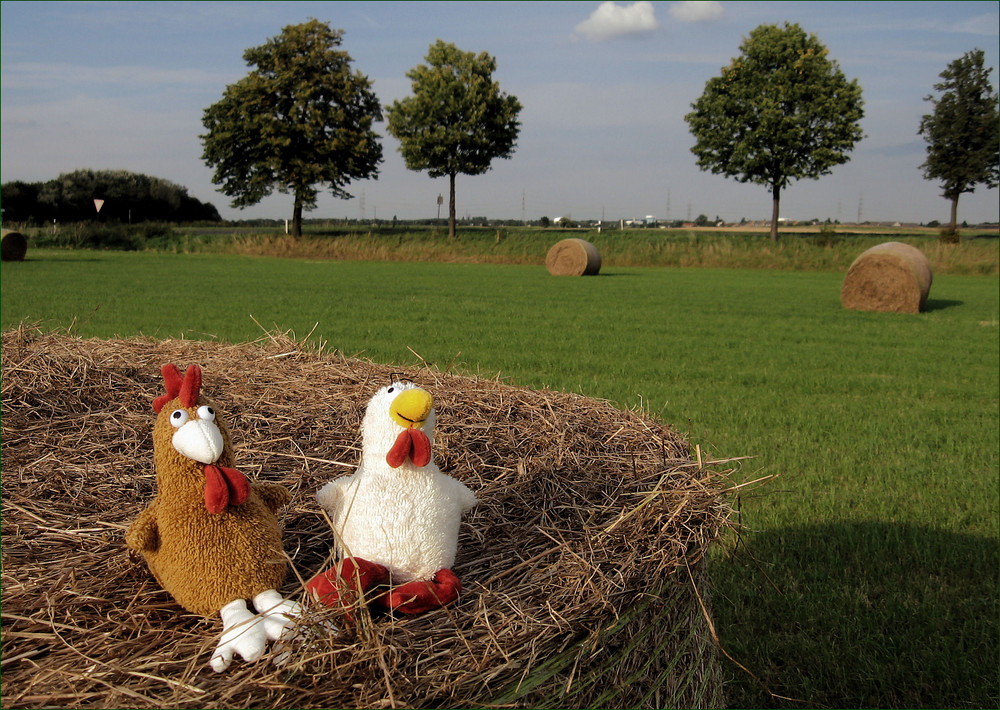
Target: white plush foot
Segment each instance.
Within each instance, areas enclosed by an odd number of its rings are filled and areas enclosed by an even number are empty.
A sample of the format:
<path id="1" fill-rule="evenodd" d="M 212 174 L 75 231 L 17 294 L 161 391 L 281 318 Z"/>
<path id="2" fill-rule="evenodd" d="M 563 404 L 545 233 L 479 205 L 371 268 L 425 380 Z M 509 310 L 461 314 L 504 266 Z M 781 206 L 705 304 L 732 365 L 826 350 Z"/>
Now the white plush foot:
<path id="1" fill-rule="evenodd" d="M 296 602 L 283 599 L 277 591 L 272 589 L 259 594 L 253 599 L 253 603 L 263 621 L 264 627 L 268 638 L 275 642 L 273 661 L 275 665 L 281 666 L 287 663 L 291 656 L 291 642 L 295 640 L 298 635 L 295 622 L 302 616 L 303 608 Z"/>
<path id="2" fill-rule="evenodd" d="M 281 639 L 291 633 L 296 619 L 302 615 L 302 607 L 296 602 L 284 599 L 277 591 L 272 589 L 258 594 L 253 600 L 253 606 L 262 618 L 267 637 L 273 641 Z"/>
<path id="3" fill-rule="evenodd" d="M 245 600 L 234 600 L 220 610 L 224 631 L 209 664 L 215 672 L 221 672 L 227 669 L 237 652 L 246 662 L 252 662 L 262 657 L 269 637 L 262 623 L 262 618 L 249 611 Z"/>

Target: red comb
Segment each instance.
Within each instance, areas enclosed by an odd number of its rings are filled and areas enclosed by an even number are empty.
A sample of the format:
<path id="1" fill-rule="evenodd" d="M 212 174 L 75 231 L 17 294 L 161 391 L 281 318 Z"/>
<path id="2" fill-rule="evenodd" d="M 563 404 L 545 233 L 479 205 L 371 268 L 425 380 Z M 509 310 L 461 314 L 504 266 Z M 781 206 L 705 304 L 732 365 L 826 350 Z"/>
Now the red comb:
<path id="1" fill-rule="evenodd" d="M 184 407 L 193 407 L 197 402 L 200 394 L 201 378 L 201 371 L 199 365 L 190 365 L 185 373 L 184 380 L 180 392 L 180 396 L 181 402 Z"/>
<path id="2" fill-rule="evenodd" d="M 201 381 L 201 371 L 199 365 L 191 365 L 183 376 L 177 366 L 173 364 L 166 364 L 161 369 L 165 386 L 166 394 L 156 397 L 153 402 L 153 409 L 158 414 L 165 404 L 180 396 L 182 406 L 190 407 L 196 404 L 199 396 Z"/>

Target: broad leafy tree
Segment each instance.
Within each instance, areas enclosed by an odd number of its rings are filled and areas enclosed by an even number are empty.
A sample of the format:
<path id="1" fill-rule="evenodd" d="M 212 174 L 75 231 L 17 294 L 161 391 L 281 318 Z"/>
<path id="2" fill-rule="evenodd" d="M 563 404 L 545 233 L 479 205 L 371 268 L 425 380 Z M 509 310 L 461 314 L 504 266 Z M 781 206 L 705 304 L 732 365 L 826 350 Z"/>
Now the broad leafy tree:
<path id="1" fill-rule="evenodd" d="M 503 93 L 491 76 L 496 68 L 496 60 L 485 52 L 478 54 L 459 50 L 452 44 L 439 40 L 430 47 L 424 63 L 406 73 L 412 84 L 413 95 L 387 106 L 388 132 L 400 141 L 400 151 L 409 170 L 426 171 L 431 178 L 449 177 L 449 236 L 455 236 L 455 180 L 457 174 L 478 175 L 488 171 L 494 158 L 511 158 L 521 126 L 517 118 L 522 107 L 517 98 Z"/>
<path id="2" fill-rule="evenodd" d="M 248 49 L 242 57 L 253 70 L 241 80 L 226 87 L 222 99 L 204 111 L 203 159 L 215 170 L 213 180 L 238 208 L 256 204 L 275 190 L 293 196 L 293 235 L 301 236 L 302 210 L 315 208 L 319 186 L 326 186 L 335 197 L 351 198 L 345 188 L 353 180 L 377 177 L 382 155 L 381 141 L 372 124 L 382 120 L 381 107 L 367 77 L 351 68 L 352 58 L 340 48 L 343 32 L 314 19 L 302 24 L 289 26 L 262 46 Z"/>
<path id="3" fill-rule="evenodd" d="M 97 170 L 81 169 L 42 183 L 13 182 L 1 185 L 4 221 L 43 224 L 75 222 L 98 220 L 109 223 L 220 221 L 220 217 L 214 205 L 201 202 L 188 194 L 187 189 L 163 179 L 122 170 Z M 99 214 L 95 207 L 94 199 L 104 200 Z"/>
<path id="4" fill-rule="evenodd" d="M 984 67 L 984 52 L 977 49 L 950 63 L 940 75 L 943 81 L 934 85 L 935 90 L 941 93 L 939 97 L 929 95 L 924 99 L 933 103 L 933 113 L 922 116 L 918 134 L 923 135 L 928 144 L 926 161 L 920 166 L 926 179 L 941 181 L 944 197 L 951 201 L 950 234 L 955 234 L 958 202 L 962 193 L 972 192 L 980 183 L 990 189 L 998 186 L 998 149 L 1000 145 L 1000 120 L 998 116 L 998 96 L 988 79 L 992 68 Z"/>
<path id="5" fill-rule="evenodd" d="M 863 115 L 862 91 L 856 80 L 848 80 L 817 37 L 802 30 L 796 23 L 782 26 L 762 25 L 753 30 L 741 45 L 741 55 L 731 60 L 718 77 L 711 78 L 685 118 L 697 143 L 691 148 L 701 169 L 768 187 L 773 197 L 770 239 L 776 240 L 781 191 L 794 180 L 805 178 L 816 179 L 849 160 L 848 153 L 864 134 L 859 125 Z"/>

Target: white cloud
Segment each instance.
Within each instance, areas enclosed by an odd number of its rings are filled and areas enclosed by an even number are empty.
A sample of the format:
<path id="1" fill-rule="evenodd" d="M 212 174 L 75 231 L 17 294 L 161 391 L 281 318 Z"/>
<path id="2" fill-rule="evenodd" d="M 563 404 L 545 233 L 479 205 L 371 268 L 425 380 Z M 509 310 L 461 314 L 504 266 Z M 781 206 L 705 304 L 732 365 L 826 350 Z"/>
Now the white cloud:
<path id="1" fill-rule="evenodd" d="M 720 2 L 714 0 L 706 1 L 693 0 L 671 4 L 669 10 L 670 15 L 675 19 L 684 22 L 694 22 L 715 20 L 722 15 L 723 9 Z"/>
<path id="2" fill-rule="evenodd" d="M 649 33 L 659 28 L 659 23 L 655 18 L 653 5 L 649 2 L 642 1 L 627 5 L 619 6 L 614 2 L 608 1 L 602 3 L 586 20 L 577 25 L 575 31 L 593 40 L 603 40 L 615 37 Z"/>

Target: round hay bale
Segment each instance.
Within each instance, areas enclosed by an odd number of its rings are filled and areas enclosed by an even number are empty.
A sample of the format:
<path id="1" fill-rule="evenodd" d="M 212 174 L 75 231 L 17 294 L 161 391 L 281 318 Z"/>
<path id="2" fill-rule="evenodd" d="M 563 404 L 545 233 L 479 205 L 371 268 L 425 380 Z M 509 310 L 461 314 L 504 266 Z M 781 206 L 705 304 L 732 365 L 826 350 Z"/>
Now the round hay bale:
<path id="1" fill-rule="evenodd" d="M 559 241 L 549 250 L 546 260 L 546 266 L 550 274 L 558 276 L 571 276 L 594 275 L 599 273 L 601 265 L 601 256 L 596 247 L 588 241 L 577 238 L 570 238 Z"/>
<path id="2" fill-rule="evenodd" d="M 3 229 L 0 238 L 0 258 L 4 261 L 20 261 L 24 259 L 27 248 L 27 240 L 21 233 L 11 230 Z"/>
<path id="3" fill-rule="evenodd" d="M 917 248 L 901 242 L 887 242 L 868 249 L 857 257 L 850 267 L 842 284 L 841 301 L 844 308 L 856 310 L 907 313 L 919 313 L 925 306 L 932 282 L 932 271 L 927 257 Z"/>
<path id="4" fill-rule="evenodd" d="M 444 471 L 472 488 L 480 503 L 463 519 L 455 565 L 464 589 L 454 604 L 414 617 L 374 616 L 362 605 L 347 617 L 342 610 L 312 608 L 284 666 L 272 665 L 273 651 L 254 665 L 237 661 L 227 674 L 213 674 L 206 665 L 222 624 L 185 613 L 158 585 L 141 559 L 126 550 L 122 533 L 157 490 L 152 463 L 152 399 L 163 391 L 158 369 L 165 363 L 200 364 L 205 373 L 204 392 L 225 413 L 233 434 L 237 467 L 254 479 L 280 483 L 294 495 L 281 513 L 290 573 L 280 592 L 306 603 L 302 582 L 329 565 L 333 534 L 315 499 L 316 490 L 330 480 L 352 472 L 359 459 L 361 419 L 370 394 L 398 369 L 320 351 L 277 333 L 256 344 L 143 339 L 87 340 L 24 326 L 2 332 L 3 442 L 2 510 L 4 575 L 0 598 L 4 613 L 3 707 L 48 707 L 85 700 L 94 707 L 304 708 L 420 707 L 724 707 L 722 676 L 710 625 L 706 552 L 730 519 L 726 475 L 713 466 L 703 467 L 682 437 L 643 414 L 572 394 L 514 387 L 501 382 L 422 369 L 401 373 L 431 390 L 437 409 L 434 459 Z"/>

